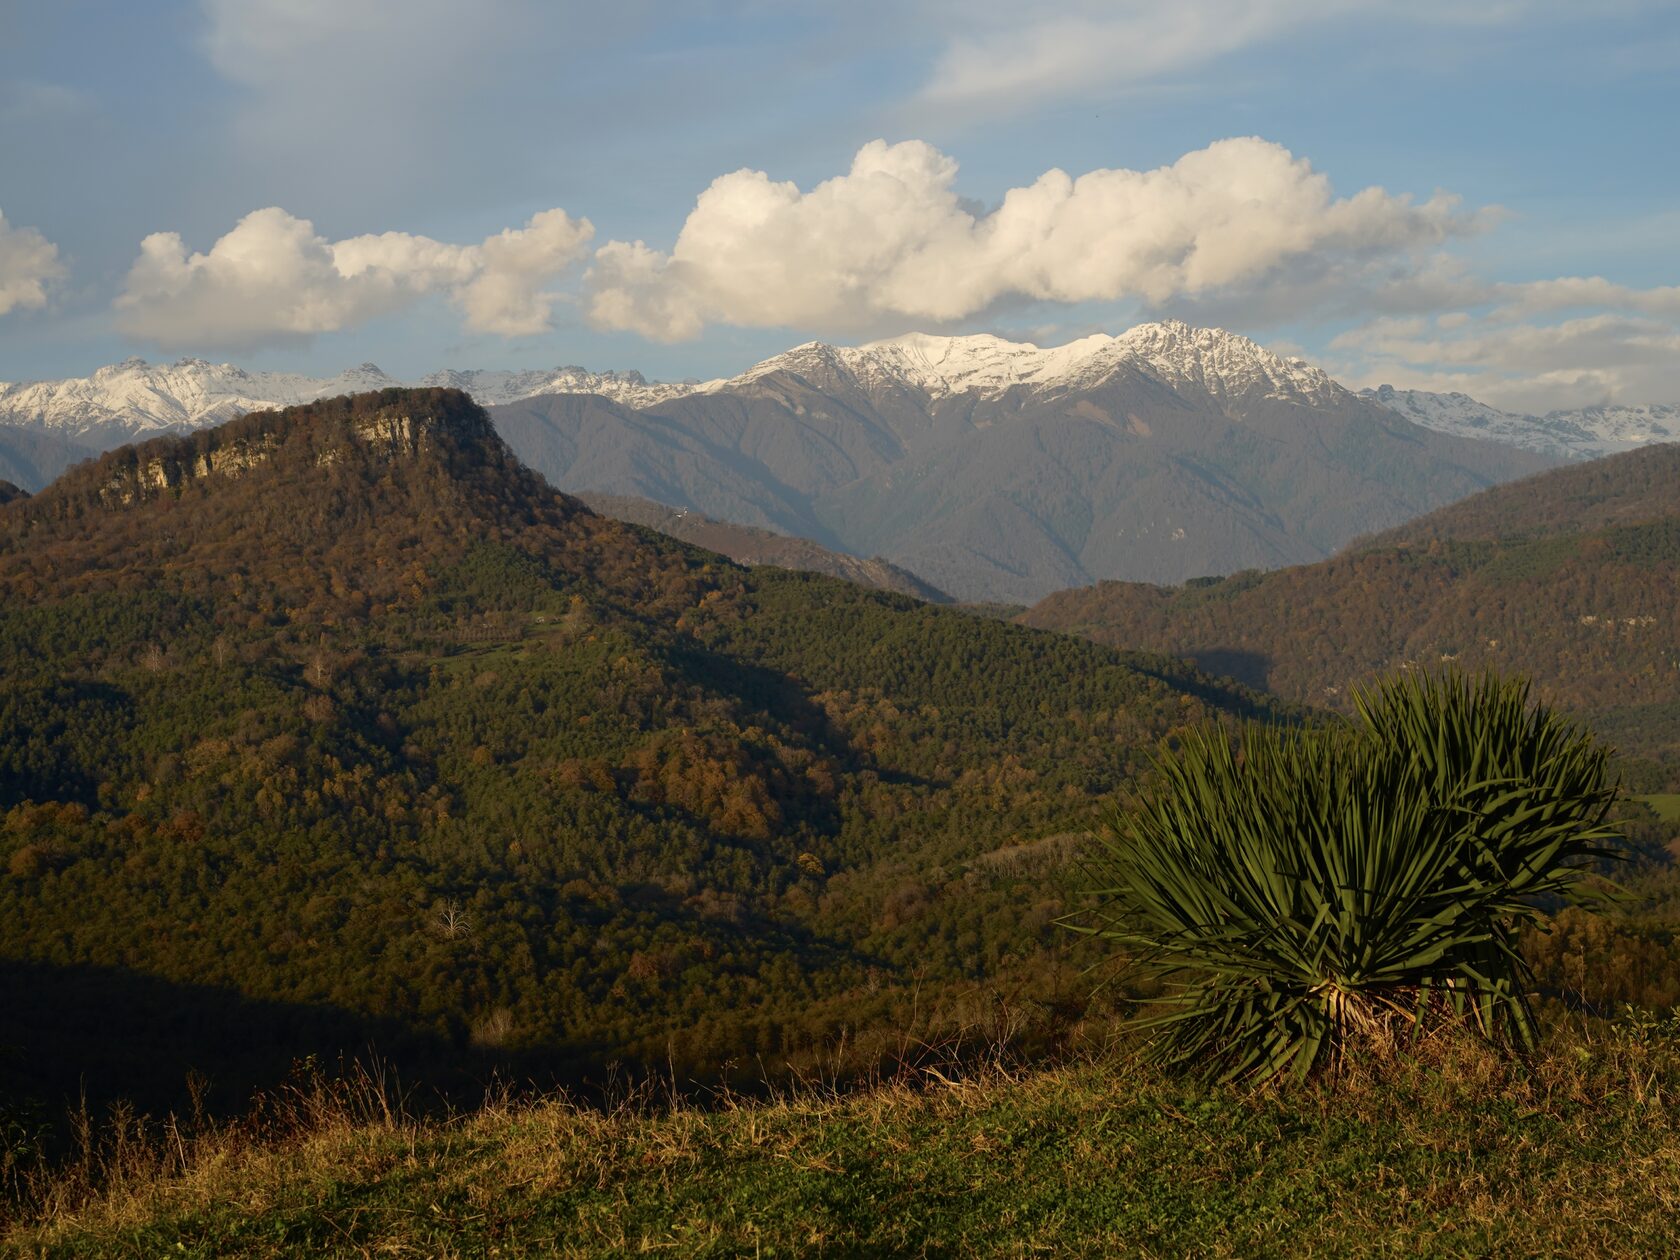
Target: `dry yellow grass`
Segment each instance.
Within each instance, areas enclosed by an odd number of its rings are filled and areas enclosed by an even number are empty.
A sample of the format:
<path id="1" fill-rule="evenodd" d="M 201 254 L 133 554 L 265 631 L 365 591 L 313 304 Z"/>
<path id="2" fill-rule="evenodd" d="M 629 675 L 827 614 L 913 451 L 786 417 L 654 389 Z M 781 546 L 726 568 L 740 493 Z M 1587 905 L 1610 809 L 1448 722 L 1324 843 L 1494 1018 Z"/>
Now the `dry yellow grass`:
<path id="1" fill-rule="evenodd" d="M 606 1110 L 559 1099 L 498 1102 L 442 1122 L 408 1119 L 370 1087 L 300 1092 L 265 1126 L 233 1126 L 194 1137 L 166 1130 L 111 1146 L 104 1163 L 63 1171 L 4 1236 L 17 1255 L 597 1256 L 666 1252 L 679 1255 L 1384 1254 L 1656 1255 L 1680 1253 L 1680 1028 L 1645 1021 L 1596 1037 L 1564 1036 L 1528 1065 L 1449 1039 L 1305 1090 L 1246 1092 L 1169 1080 L 1128 1054 L 1035 1072 L 958 1079 L 936 1070 L 848 1095 L 813 1089 L 775 1100 L 670 1106 L 645 1093 Z"/>

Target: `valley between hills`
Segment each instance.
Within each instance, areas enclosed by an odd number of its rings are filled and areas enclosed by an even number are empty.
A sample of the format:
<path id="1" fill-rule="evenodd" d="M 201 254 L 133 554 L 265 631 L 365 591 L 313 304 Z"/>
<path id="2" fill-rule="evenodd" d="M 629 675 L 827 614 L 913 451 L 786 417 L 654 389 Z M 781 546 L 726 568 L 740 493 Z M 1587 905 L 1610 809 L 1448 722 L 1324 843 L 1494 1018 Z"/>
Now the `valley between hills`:
<path id="1" fill-rule="evenodd" d="M 1330 560 L 1267 572 L 1252 571 L 1170 587 L 1131 583 L 1103 583 L 1050 596 L 1019 616 L 1021 624 L 1076 633 L 1100 642 L 1173 653 L 1209 670 L 1298 703 L 1348 711 L 1356 689 L 1394 671 L 1455 667 L 1470 671 L 1489 669 L 1530 677 L 1547 699 L 1579 715 L 1626 754 L 1629 778 L 1656 791 L 1680 780 L 1680 447 L 1663 444 L 1553 471 L 1488 491 L 1354 543 Z"/>

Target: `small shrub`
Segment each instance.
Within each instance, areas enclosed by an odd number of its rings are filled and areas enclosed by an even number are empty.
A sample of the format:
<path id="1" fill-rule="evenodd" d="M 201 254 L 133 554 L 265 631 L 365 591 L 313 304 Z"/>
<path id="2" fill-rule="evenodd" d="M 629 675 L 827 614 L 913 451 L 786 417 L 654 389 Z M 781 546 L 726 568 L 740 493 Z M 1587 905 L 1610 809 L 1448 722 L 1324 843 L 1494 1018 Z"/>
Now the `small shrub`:
<path id="1" fill-rule="evenodd" d="M 1475 683 L 1458 676 L 1405 676 L 1358 697 L 1358 721 L 1315 730 L 1248 727 L 1238 750 L 1217 727 L 1188 732 L 1177 756 L 1160 764 L 1160 788 L 1137 811 L 1113 818 L 1094 864 L 1094 906 L 1072 925 L 1108 939 L 1175 987 L 1156 1045 L 1165 1059 L 1235 1077 L 1305 1076 L 1359 1045 L 1391 1049 L 1401 1035 L 1450 1018 L 1497 1044 L 1531 1046 L 1537 1037 L 1518 929 L 1542 918 L 1542 903 L 1567 893 L 1588 863 L 1610 854 L 1608 753 L 1577 728 L 1529 701 L 1527 684 L 1485 676 Z"/>

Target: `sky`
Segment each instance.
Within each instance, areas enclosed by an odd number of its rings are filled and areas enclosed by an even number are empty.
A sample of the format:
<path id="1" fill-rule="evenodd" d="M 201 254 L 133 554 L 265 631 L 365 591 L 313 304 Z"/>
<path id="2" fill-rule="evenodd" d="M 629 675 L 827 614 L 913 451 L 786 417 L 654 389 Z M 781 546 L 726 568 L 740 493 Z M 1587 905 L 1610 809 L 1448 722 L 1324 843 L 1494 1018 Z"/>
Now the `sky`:
<path id="1" fill-rule="evenodd" d="M 987 333 L 1049 345 L 1162 317 L 1227 328 L 1319 364 L 1345 383 L 1460 391 L 1516 411 L 1680 400 L 1680 0 L 1148 0 L 849 0 L 615 0 L 0 0 L 0 381 L 80 376 L 127 357 L 200 358 L 325 375 L 368 361 L 405 380 L 445 367 L 638 369 L 651 379 L 714 379 L 812 338 L 848 344 L 906 332 Z"/>

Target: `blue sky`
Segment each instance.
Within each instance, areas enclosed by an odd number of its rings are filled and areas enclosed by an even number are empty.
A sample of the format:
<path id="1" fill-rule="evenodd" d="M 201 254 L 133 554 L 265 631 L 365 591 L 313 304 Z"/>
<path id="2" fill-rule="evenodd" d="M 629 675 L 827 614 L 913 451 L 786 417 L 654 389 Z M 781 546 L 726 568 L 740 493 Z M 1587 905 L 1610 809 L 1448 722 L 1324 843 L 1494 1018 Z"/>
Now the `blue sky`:
<path id="1" fill-rule="evenodd" d="M 1048 343 L 1167 315 L 1228 327 L 1319 362 L 1350 383 L 1455 388 L 1520 409 L 1680 399 L 1680 3 L 1658 2 L 1349 3 L 1329 0 L 1032 3 L 1028 0 L 861 0 L 845 6 L 753 0 L 623 0 L 609 9 L 561 0 L 0 0 L 0 380 L 80 375 L 129 355 L 203 357 L 325 374 L 367 360 L 407 378 L 444 366 L 634 368 L 663 379 L 726 375 L 804 339 L 854 341 L 908 331 L 985 331 Z"/>

